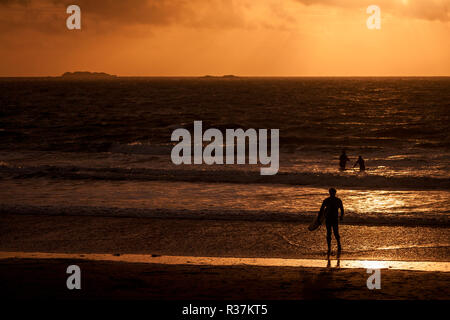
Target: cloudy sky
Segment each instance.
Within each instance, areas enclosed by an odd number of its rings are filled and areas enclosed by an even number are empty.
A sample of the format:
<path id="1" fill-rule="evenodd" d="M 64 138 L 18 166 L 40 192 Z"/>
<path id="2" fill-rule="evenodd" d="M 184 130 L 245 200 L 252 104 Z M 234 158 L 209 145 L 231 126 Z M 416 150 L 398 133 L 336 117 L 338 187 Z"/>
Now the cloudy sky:
<path id="1" fill-rule="evenodd" d="M 254 76 L 329 76 L 450 75 L 450 0 L 191 0 L 70 0 L 0 0 L 0 76 L 44 76 L 79 70 L 100 71 L 127 76 L 186 76 L 231 74 Z M 81 9 L 81 30 L 67 30 L 66 25 L 66 7 L 76 3 Z M 366 8 L 373 3 L 381 8 L 381 30 L 369 30 L 366 25 L 367 17 Z"/>

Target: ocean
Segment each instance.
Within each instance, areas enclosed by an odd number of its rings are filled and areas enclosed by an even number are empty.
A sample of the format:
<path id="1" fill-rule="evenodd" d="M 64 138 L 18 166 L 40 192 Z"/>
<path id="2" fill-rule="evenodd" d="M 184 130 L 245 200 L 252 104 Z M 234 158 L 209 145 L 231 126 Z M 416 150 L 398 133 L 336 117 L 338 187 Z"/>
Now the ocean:
<path id="1" fill-rule="evenodd" d="M 346 223 L 366 225 L 379 224 L 449 226 L 450 200 L 450 78 L 119 78 L 110 80 L 66 80 L 55 78 L 0 78 L 0 211 L 28 214 L 134 216 L 170 218 L 254 220 L 281 221 L 310 221 L 317 213 L 329 187 L 335 187 L 346 208 Z M 176 128 L 185 128 L 192 131 L 195 120 L 202 120 L 203 128 L 234 129 L 280 129 L 280 169 L 275 176 L 260 176 L 258 165 L 173 165 L 169 156 L 172 148 L 171 135 Z M 342 171 L 338 168 L 339 156 L 343 148 L 351 160 L 348 170 Z M 352 167 L 359 155 L 365 159 L 367 171 L 362 172 Z"/>

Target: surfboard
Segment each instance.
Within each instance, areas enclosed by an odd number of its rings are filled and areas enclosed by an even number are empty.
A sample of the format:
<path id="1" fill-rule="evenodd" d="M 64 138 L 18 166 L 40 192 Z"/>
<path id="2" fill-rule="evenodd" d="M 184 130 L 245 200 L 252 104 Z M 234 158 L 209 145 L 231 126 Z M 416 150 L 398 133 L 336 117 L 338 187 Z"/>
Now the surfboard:
<path id="1" fill-rule="evenodd" d="M 320 216 L 320 211 L 317 217 L 315 217 L 311 224 L 308 226 L 308 230 L 310 231 L 314 231 L 314 230 L 318 229 L 323 222 L 324 221 L 327 209 L 326 207 L 321 215 Z"/>

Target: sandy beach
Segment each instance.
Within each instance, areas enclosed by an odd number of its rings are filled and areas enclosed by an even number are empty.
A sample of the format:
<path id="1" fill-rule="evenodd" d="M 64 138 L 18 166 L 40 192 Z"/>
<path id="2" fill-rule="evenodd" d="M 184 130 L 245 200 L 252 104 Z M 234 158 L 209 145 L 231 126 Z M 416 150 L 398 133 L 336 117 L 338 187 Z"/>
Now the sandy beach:
<path id="1" fill-rule="evenodd" d="M 173 266 L 153 264 L 106 262 L 76 260 L 58 260 L 10 259 L 0 261 L 0 273 L 2 288 L 2 298 L 63 299 L 148 299 L 181 300 L 235 300 L 239 299 L 262 300 L 334 299 L 348 299 L 352 300 L 369 299 L 441 299 L 448 300 L 450 293 L 450 277 L 449 273 L 388 270 L 382 271 L 382 286 L 380 290 L 369 290 L 366 286 L 367 274 L 365 269 L 346 270 L 342 269 L 242 266 L 222 267 L 177 265 Z M 82 290 L 68 290 L 65 286 L 67 265 L 76 264 L 82 269 Z"/>
<path id="2" fill-rule="evenodd" d="M 153 263 L 135 263 L 70 259 L 1 259 L 0 264 L 0 274 L 4 297 L 14 298 L 103 299 L 265 299 L 269 300 L 324 299 L 449 299 L 450 277 L 448 272 L 407 271 L 382 269 L 382 286 L 380 290 L 369 290 L 366 285 L 368 275 L 365 269 L 352 269 L 291 267 L 170 265 Z M 57 216 L 1 215 L 0 251 L 9 251 L 72 253 L 108 253 L 116 255 L 135 253 L 154 255 L 188 255 L 202 257 L 264 257 L 325 259 L 325 247 L 324 230 L 307 234 L 306 225 L 284 222 L 259 222 L 202 220 Z M 448 246 L 430 247 L 427 243 L 445 243 L 450 236 L 447 228 L 375 227 L 342 225 L 342 231 L 344 250 L 340 259 L 401 260 L 408 261 L 448 261 Z M 69 291 L 65 286 L 67 266 L 73 264 L 80 266 L 82 273 L 82 291 Z M 404 234 L 415 235 L 414 245 L 400 246 Z M 345 239 L 347 234 L 352 234 L 352 243 Z M 333 256 L 333 267 L 337 257 Z"/>

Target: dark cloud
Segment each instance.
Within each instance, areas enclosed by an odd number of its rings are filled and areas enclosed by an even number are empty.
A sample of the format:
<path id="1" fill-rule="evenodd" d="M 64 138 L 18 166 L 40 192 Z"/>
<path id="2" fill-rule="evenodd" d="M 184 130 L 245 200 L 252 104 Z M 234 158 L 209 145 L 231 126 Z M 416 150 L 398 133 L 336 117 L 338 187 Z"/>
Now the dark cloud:
<path id="1" fill-rule="evenodd" d="M 177 0 L 128 0 L 124 1 L 110 0 L 84 0 L 70 1 L 52 0 L 52 4 L 66 7 L 71 4 L 76 4 L 81 7 L 82 12 L 90 16 L 90 18 L 95 18 L 129 24 L 154 24 L 154 25 L 175 23 L 179 19 L 181 14 L 189 9 L 186 5 L 187 1 Z"/>
<path id="2" fill-rule="evenodd" d="M 16 27 L 18 21 L 22 20 L 25 15 L 29 16 L 32 11 L 35 16 L 39 16 L 38 21 L 30 22 L 35 26 L 42 22 L 53 19 L 49 15 L 50 11 L 61 16 L 67 16 L 65 8 L 72 4 L 78 5 L 81 9 L 84 25 L 98 26 L 108 26 L 112 28 L 134 25 L 162 26 L 175 25 L 181 25 L 199 28 L 222 28 L 243 27 L 245 23 L 238 7 L 230 0 L 148 0 L 75 0 L 49 0 L 45 1 L 29 0 L 0 0 L 0 6 L 10 8 L 16 17 L 13 17 L 9 14 L 0 12 L 0 24 L 5 24 L 9 21 Z"/>
<path id="3" fill-rule="evenodd" d="M 313 5 L 321 5 L 348 8 L 363 8 L 373 4 L 378 5 L 382 11 L 388 13 L 399 16 L 406 16 L 420 19 L 431 20 L 439 20 L 445 22 L 450 21 L 450 0 L 375 0 L 371 1 L 351 0 L 294 0 L 308 6 Z"/>
<path id="4" fill-rule="evenodd" d="M 0 5 L 6 5 L 4 6 L 15 4 L 26 5 L 31 1 L 29 0 L 0 0 Z"/>
<path id="5" fill-rule="evenodd" d="M 450 21 L 450 0 L 366 0 L 279 0 L 279 2 L 253 2 L 249 0 L 236 1 L 230 0 L 83 0 L 0 0 L 0 34 L 15 30 L 27 29 L 47 33 L 61 33 L 65 32 L 66 9 L 68 5 L 75 4 L 79 5 L 82 11 L 82 21 L 83 29 L 101 33 L 114 32 L 125 27 L 140 25 L 151 27 L 179 25 L 195 28 L 213 28 L 222 29 L 239 28 L 243 29 L 258 26 L 265 28 L 272 26 L 279 28 L 284 25 L 295 24 L 296 17 L 286 13 L 284 3 L 294 2 L 309 6 L 319 5 L 355 9 L 362 9 L 371 4 L 376 4 L 381 7 L 382 13 L 431 20 Z M 273 16 L 271 20 L 261 21 L 251 15 L 254 6 L 266 6 Z"/>

